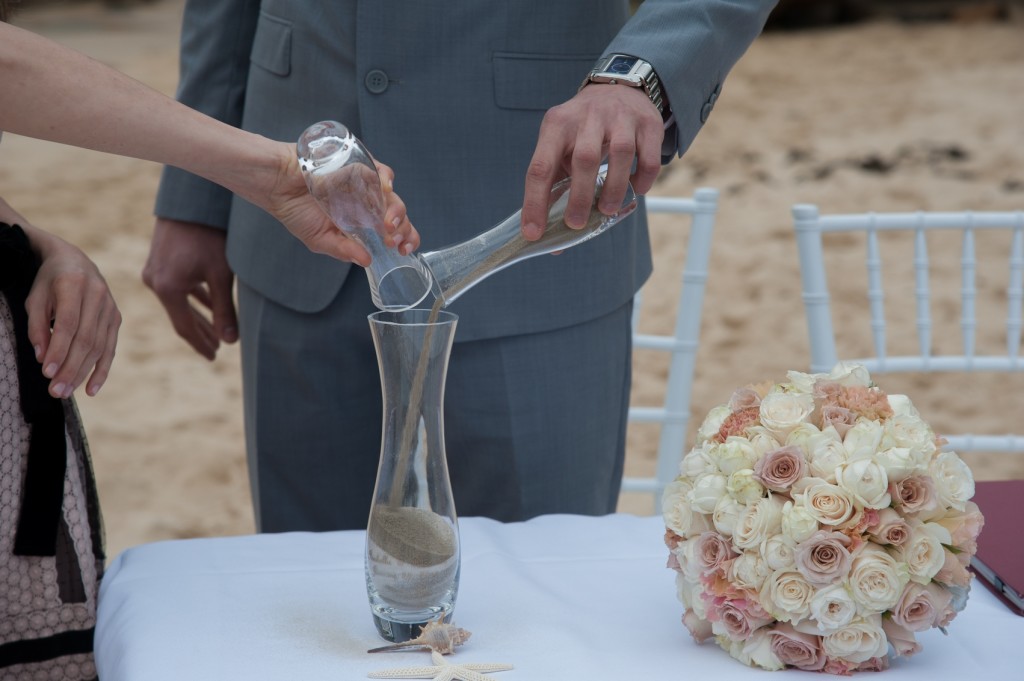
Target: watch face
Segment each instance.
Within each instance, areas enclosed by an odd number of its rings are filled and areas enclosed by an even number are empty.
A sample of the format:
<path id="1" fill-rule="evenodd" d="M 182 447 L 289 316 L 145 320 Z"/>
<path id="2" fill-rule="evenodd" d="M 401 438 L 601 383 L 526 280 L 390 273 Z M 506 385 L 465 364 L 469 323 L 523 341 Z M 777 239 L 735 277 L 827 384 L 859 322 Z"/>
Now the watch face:
<path id="1" fill-rule="evenodd" d="M 614 58 L 605 70 L 607 72 L 623 75 L 628 74 L 632 69 L 638 60 L 636 57 L 618 55 Z"/>

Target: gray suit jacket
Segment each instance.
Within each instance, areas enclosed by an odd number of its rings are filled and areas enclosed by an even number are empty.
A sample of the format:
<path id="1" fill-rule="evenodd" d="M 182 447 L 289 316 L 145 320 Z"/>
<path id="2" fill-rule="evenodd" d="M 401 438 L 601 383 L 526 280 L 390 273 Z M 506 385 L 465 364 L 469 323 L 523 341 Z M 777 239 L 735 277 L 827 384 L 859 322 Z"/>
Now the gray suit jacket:
<path id="1" fill-rule="evenodd" d="M 525 173 L 545 110 L 570 99 L 597 58 L 615 51 L 638 56 L 652 63 L 662 81 L 676 120 L 666 133 L 665 161 L 687 149 L 711 110 L 726 75 L 761 29 L 775 0 L 646 0 L 631 18 L 627 0 L 189 0 L 183 27 L 179 100 L 206 113 L 274 139 L 294 141 L 309 124 L 325 119 L 340 120 L 362 139 L 377 158 L 395 168 L 397 187 L 427 250 L 470 238 L 521 207 Z M 536 257 L 492 276 L 454 303 L 451 309 L 460 314 L 459 341 L 537 331 L 593 319 L 627 302 L 650 273 L 651 263 L 644 215 L 640 213 L 605 234 L 558 257 Z M 205 181 L 174 169 L 166 170 L 155 209 L 159 216 L 228 228 L 228 260 L 239 278 L 269 298 L 299 311 L 317 312 L 332 300 L 353 267 L 312 253 L 260 210 Z"/>

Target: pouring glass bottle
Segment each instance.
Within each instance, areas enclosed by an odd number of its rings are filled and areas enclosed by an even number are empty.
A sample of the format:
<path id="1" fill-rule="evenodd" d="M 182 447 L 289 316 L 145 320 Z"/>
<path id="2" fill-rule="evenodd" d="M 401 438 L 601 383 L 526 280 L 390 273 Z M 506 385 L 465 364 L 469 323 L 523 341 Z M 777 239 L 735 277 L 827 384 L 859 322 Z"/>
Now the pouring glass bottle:
<path id="1" fill-rule="evenodd" d="M 629 185 L 619 210 L 610 216 L 598 211 L 597 205 L 605 179 L 605 167 L 598 175 L 588 217 L 583 228 L 571 229 L 564 223 L 564 214 L 569 194 L 569 179 L 564 180 L 553 186 L 545 231 L 539 240 L 529 242 L 521 235 L 521 211 L 517 211 L 490 229 L 468 240 L 431 251 L 406 255 L 385 246 L 383 228 L 384 202 L 379 177 L 371 156 L 363 144 L 343 124 L 333 121 L 323 121 L 309 126 L 298 139 L 297 150 L 299 163 L 310 192 L 341 230 L 364 246 L 371 255 L 372 263 L 366 270 L 374 305 L 382 310 L 399 311 L 415 307 L 430 293 L 446 307 L 473 286 L 492 274 L 524 259 L 566 249 L 600 234 L 636 209 L 637 197 Z"/>

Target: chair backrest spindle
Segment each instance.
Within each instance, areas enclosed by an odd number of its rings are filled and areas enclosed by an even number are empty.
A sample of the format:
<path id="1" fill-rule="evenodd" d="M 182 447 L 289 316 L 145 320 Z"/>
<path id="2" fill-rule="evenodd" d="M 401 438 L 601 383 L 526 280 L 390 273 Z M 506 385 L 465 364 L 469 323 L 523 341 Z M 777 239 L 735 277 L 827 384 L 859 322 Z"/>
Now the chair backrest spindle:
<path id="1" fill-rule="evenodd" d="M 668 213 L 689 216 L 690 230 L 687 242 L 686 255 L 676 307 L 673 335 L 665 336 L 638 333 L 638 325 L 643 298 L 641 290 L 634 298 L 633 325 L 633 348 L 659 350 L 671 353 L 663 407 L 634 406 L 629 409 L 629 422 L 654 422 L 660 424 L 655 473 L 653 477 L 627 477 L 623 479 L 622 491 L 652 493 L 656 510 L 660 512 L 661 496 L 665 486 L 678 476 L 680 461 L 685 451 L 692 390 L 713 229 L 718 206 L 718 191 L 710 188 L 702 188 L 695 191 L 693 198 L 648 197 L 645 202 L 648 214 Z"/>
<path id="2" fill-rule="evenodd" d="M 814 373 L 829 372 L 839 360 L 830 305 L 830 289 L 826 278 L 824 233 L 862 233 L 867 242 L 867 295 L 869 302 L 873 357 L 841 358 L 862 364 L 873 374 L 899 372 L 959 372 L 982 371 L 1022 372 L 1024 365 L 1019 356 L 1024 321 L 1021 314 L 1024 303 L 1024 211 L 1004 212 L 925 212 L 822 215 L 815 205 L 797 204 L 792 209 L 800 262 L 803 300 L 807 319 L 811 355 L 810 368 Z M 904 231 L 913 234 L 914 305 L 918 355 L 892 354 L 887 347 L 887 333 L 879 233 Z M 1010 235 L 1008 277 L 1005 355 L 980 353 L 978 343 L 979 305 L 978 284 L 979 252 L 978 233 L 1002 229 Z M 931 310 L 934 296 L 930 281 L 933 265 L 929 256 L 928 235 L 939 230 L 961 232 L 959 325 L 962 347 L 960 353 L 936 352 L 932 341 L 935 331 Z M 950 434 L 948 446 L 959 451 L 1024 451 L 1024 435 L 994 435 Z M 984 276 L 997 270 L 985 267 Z"/>

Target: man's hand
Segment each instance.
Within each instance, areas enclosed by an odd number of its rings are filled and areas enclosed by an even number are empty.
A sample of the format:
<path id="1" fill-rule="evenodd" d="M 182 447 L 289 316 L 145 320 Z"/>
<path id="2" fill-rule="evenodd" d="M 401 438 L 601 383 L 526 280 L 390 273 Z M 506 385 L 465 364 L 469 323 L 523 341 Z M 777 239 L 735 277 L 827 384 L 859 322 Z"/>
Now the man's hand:
<path id="1" fill-rule="evenodd" d="M 206 359 L 213 360 L 221 342 L 232 343 L 238 339 L 238 322 L 232 293 L 234 276 L 227 262 L 225 248 L 227 235 L 224 231 L 198 224 L 157 218 L 149 255 L 142 274 L 143 281 L 157 296 L 167 311 L 175 331 Z"/>
<path id="2" fill-rule="evenodd" d="M 604 214 L 613 214 L 618 211 L 626 192 L 627 182 L 631 182 L 636 193 L 642 195 L 651 189 L 660 169 L 664 125 L 656 108 L 641 89 L 619 84 L 590 84 L 569 101 L 549 110 L 544 118 L 533 157 L 527 171 L 522 219 L 522 233 L 529 240 L 539 239 L 546 225 L 550 191 L 557 181 L 567 176 L 571 177 L 570 192 L 565 221 L 570 228 L 581 228 L 586 223 L 600 164 L 607 157 L 608 169 L 598 208 Z M 635 174 L 629 175 L 635 157 L 637 165 Z"/>

